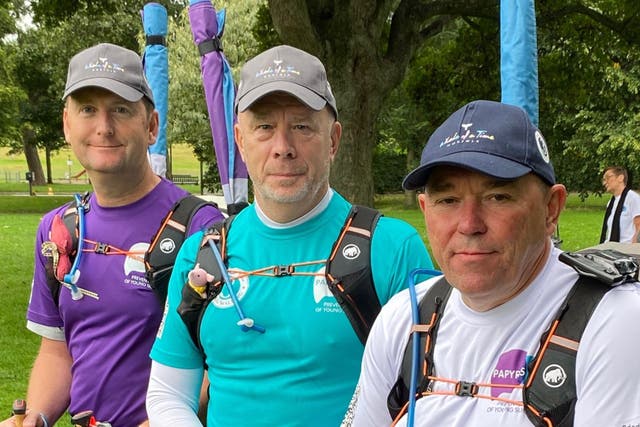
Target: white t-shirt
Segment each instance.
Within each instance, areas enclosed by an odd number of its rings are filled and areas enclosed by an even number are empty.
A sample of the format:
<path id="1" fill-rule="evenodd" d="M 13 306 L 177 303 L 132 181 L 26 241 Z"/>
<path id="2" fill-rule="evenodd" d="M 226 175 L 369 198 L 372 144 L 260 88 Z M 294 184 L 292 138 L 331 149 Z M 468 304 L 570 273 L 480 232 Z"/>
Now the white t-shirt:
<path id="1" fill-rule="evenodd" d="M 626 196 L 620 218 L 620 242 L 625 243 L 635 243 L 632 240 L 635 233 L 634 218 L 640 215 L 640 195 L 631 189 Z M 607 234 L 606 241 L 609 241 L 611 233 L 614 214 L 621 196 L 619 195 L 614 198 L 612 210 L 607 220 Z"/>
<path id="2" fill-rule="evenodd" d="M 440 378 L 488 384 L 522 384 L 525 360 L 536 353 L 542 333 L 546 330 L 577 276 L 574 270 L 557 260 L 560 250 L 554 249 L 541 273 L 524 291 L 508 302 L 487 312 L 475 312 L 464 304 L 458 291 L 454 288 L 440 323 L 434 357 L 435 375 Z M 621 285 L 607 293 L 597 307 L 584 333 L 576 361 L 577 400 L 574 426 L 605 426 L 620 427 L 640 424 L 640 332 L 640 283 Z M 387 395 L 396 381 L 409 335 L 411 320 L 409 292 L 403 291 L 390 300 L 376 320 L 366 345 L 355 405 L 352 427 L 388 426 L 392 421 L 386 406 Z M 430 395 L 417 400 L 415 412 L 415 426 L 480 427 L 508 427 L 531 426 L 521 406 L 494 398 L 522 401 L 522 388 L 480 387 L 478 394 L 491 397 L 495 399 L 465 397 L 450 395 Z M 419 300 L 438 278 L 419 283 L 417 290 Z M 433 391 L 451 391 L 455 385 L 437 381 Z M 397 426 L 406 425 L 406 414 Z"/>

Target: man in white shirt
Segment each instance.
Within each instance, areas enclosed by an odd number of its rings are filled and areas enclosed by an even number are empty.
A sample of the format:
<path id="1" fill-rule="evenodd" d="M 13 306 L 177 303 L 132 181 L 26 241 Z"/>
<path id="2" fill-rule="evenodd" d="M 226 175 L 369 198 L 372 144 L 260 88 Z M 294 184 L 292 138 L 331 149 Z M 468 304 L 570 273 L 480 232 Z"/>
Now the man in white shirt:
<path id="1" fill-rule="evenodd" d="M 579 342 L 571 341 L 551 330 L 545 348 L 557 343 L 573 348 L 572 363 L 529 365 L 538 351 L 543 333 L 549 329 L 579 276 L 575 270 L 558 259 L 562 252 L 553 246 L 551 239 L 567 197 L 565 186 L 557 183 L 543 136 L 520 108 L 490 101 L 474 101 L 452 114 L 431 136 L 423 152 L 420 166 L 407 175 L 402 185 L 408 190 L 425 189 L 418 197 L 433 255 L 449 284 L 436 277 L 414 286 L 418 298 L 411 298 L 411 287 L 392 298 L 377 317 L 366 344 L 359 384 L 344 424 L 360 427 L 399 425 L 464 427 L 468 426 L 517 427 L 532 426 L 532 401 L 523 402 L 523 394 L 529 395 L 529 378 L 543 378 L 546 386 L 536 389 L 544 401 L 566 382 L 574 381 L 576 397 L 562 413 L 533 413 L 538 426 L 627 426 L 640 424 L 640 365 L 637 360 L 640 342 L 630 328 L 640 323 L 640 283 L 631 281 L 610 289 L 604 284 L 589 281 L 604 294 L 596 305 Z M 417 352 L 421 372 L 428 372 L 422 388 L 398 380 L 413 326 L 419 331 L 438 330 Z M 443 310 L 434 322 L 435 311 L 420 322 L 412 320 L 413 309 L 428 291 L 443 284 L 449 292 L 448 299 L 424 298 Z"/>

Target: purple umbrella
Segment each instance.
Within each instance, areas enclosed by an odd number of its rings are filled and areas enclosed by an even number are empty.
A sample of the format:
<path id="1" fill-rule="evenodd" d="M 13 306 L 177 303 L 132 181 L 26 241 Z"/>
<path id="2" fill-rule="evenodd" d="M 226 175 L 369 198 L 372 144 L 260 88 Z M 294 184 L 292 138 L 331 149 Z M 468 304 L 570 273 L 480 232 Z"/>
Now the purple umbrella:
<path id="1" fill-rule="evenodd" d="M 239 212 L 247 203 L 248 185 L 248 176 L 246 166 L 242 160 L 234 142 L 233 127 L 236 120 L 234 109 L 235 88 L 230 67 L 223 53 L 220 39 L 224 31 L 225 13 L 224 9 L 217 13 L 209 0 L 190 0 L 189 17 L 194 40 L 201 55 L 201 71 L 212 133 L 215 153 L 228 214 Z"/>

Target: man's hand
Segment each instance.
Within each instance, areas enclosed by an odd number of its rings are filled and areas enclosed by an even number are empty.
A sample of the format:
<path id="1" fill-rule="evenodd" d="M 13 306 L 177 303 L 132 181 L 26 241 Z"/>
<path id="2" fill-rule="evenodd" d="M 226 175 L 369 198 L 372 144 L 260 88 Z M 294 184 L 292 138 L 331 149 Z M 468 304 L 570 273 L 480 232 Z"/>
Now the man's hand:
<path id="1" fill-rule="evenodd" d="M 0 427 L 43 427 L 43 423 L 38 413 L 27 411 L 27 412 L 21 425 L 18 420 L 18 423 L 15 415 L 7 419 L 0 422 Z"/>

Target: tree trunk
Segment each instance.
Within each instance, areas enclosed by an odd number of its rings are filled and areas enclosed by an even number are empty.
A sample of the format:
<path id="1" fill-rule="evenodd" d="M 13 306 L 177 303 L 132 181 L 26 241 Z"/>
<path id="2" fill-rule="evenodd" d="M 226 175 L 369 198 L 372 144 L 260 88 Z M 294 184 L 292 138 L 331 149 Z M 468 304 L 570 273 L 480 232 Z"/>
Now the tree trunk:
<path id="1" fill-rule="evenodd" d="M 42 167 L 37 148 L 35 144 L 35 132 L 30 129 L 26 128 L 22 130 L 23 147 L 29 171 L 33 172 L 34 179 L 33 184 L 36 185 L 46 185 L 46 183 Z"/>
<path id="2" fill-rule="evenodd" d="M 411 144 L 408 144 L 407 149 L 406 163 L 406 167 L 407 171 L 413 170 L 416 166 L 415 158 L 416 158 L 415 146 Z M 416 203 L 416 190 L 405 190 L 404 194 L 403 207 L 406 208 L 411 208 L 415 207 Z"/>
<path id="3" fill-rule="evenodd" d="M 373 207 L 374 193 L 374 187 L 372 170 L 373 160 L 373 149 L 376 137 L 373 124 L 378 113 L 366 108 L 349 109 L 345 103 L 345 108 L 341 109 L 339 104 L 339 119 L 343 126 L 342 139 L 337 156 L 332 166 L 331 177 L 331 186 L 353 203 L 369 206 Z"/>
<path id="4" fill-rule="evenodd" d="M 51 155 L 51 151 L 48 145 L 45 149 L 46 172 L 47 183 L 49 184 L 53 184 L 52 176 Z"/>

